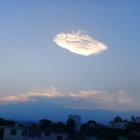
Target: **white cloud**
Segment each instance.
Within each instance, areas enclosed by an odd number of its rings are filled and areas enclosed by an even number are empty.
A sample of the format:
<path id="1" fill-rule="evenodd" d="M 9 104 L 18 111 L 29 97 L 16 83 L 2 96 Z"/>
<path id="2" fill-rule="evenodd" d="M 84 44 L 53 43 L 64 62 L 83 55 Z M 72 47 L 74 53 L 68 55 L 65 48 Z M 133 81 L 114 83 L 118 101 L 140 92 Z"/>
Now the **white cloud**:
<path id="1" fill-rule="evenodd" d="M 96 40 L 85 34 L 81 31 L 77 31 L 79 32 L 62 33 L 56 35 L 54 39 L 54 42 L 59 46 L 63 48 L 67 49 L 72 52 L 75 53 L 86 56 L 88 56 L 93 54 L 97 54 L 102 52 L 108 48 L 106 45 Z"/>

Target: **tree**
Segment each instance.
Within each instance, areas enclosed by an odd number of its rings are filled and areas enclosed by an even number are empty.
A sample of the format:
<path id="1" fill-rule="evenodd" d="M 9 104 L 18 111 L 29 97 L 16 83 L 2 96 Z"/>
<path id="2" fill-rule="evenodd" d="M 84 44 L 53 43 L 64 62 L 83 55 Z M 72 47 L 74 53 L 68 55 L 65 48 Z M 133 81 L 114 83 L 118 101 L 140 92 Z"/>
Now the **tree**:
<path id="1" fill-rule="evenodd" d="M 58 122 L 53 124 L 53 129 L 60 130 L 64 130 L 66 127 L 64 123 L 62 122 Z"/>
<path id="2" fill-rule="evenodd" d="M 39 122 L 40 127 L 43 129 L 45 129 L 52 126 L 52 121 L 51 121 L 47 119 L 41 119 Z"/>
<path id="3" fill-rule="evenodd" d="M 75 137 L 75 133 L 74 128 L 75 130 L 75 121 L 72 119 L 68 119 L 66 123 L 66 128 L 68 132 L 70 138 L 74 138 Z"/>
<path id="4" fill-rule="evenodd" d="M 92 120 L 89 120 L 87 123 L 89 128 L 95 127 L 96 125 L 96 121 Z"/>
<path id="5" fill-rule="evenodd" d="M 85 123 L 83 124 L 82 124 L 80 128 L 81 132 L 85 132 L 86 133 L 88 129 L 88 125 L 89 124 Z"/>
<path id="6" fill-rule="evenodd" d="M 72 119 L 68 119 L 66 123 L 66 127 L 68 131 L 74 131 L 75 127 L 75 121 Z"/>
<path id="7" fill-rule="evenodd" d="M 2 118 L 0 118 L 0 125 L 9 126 L 14 126 L 15 125 L 15 121 L 10 120 L 6 120 Z"/>

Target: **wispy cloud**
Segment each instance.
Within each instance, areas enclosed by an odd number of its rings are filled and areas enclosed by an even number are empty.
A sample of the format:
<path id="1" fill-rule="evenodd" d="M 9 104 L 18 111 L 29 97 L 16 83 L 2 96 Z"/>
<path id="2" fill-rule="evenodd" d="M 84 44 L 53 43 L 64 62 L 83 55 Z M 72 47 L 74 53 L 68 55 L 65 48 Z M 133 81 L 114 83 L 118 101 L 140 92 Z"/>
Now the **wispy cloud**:
<path id="1" fill-rule="evenodd" d="M 0 98 L 0 104 L 11 104 L 11 103 L 15 103 L 15 102 L 28 102 L 28 101 L 31 101 L 31 100 L 28 98 L 28 96 L 26 96 L 26 94 L 13 95 L 13 96 L 5 96 L 5 97 L 2 97 Z M 34 101 L 32 100 L 32 101 Z"/>
<path id="2" fill-rule="evenodd" d="M 72 98 L 78 101 L 80 101 L 81 99 L 82 103 L 80 107 L 79 105 L 78 108 L 83 108 L 94 109 L 92 108 L 97 109 L 102 109 L 119 110 L 129 110 L 130 104 L 134 107 L 132 104 L 133 104 L 133 100 L 130 97 L 127 92 L 122 90 L 114 92 L 109 92 L 97 90 L 93 90 L 89 91 L 79 91 L 75 93 L 72 93 L 68 96 L 74 97 Z"/>
<path id="3" fill-rule="evenodd" d="M 82 55 L 87 56 L 94 54 L 97 54 L 102 52 L 108 48 L 106 45 L 96 40 L 85 34 L 81 31 L 81 30 L 77 32 L 63 33 L 57 34 L 54 39 L 54 42 L 59 46 L 63 48 L 67 49 L 72 52 L 75 53 Z"/>
<path id="4" fill-rule="evenodd" d="M 94 91 L 90 90 L 92 91 L 80 91 L 76 93 L 71 93 L 70 96 L 76 99 L 82 99 L 90 101 L 101 102 L 107 102 L 111 100 L 111 96 L 107 93 L 105 91 L 101 91 L 93 90 Z"/>
<path id="5" fill-rule="evenodd" d="M 131 101 L 130 97 L 128 97 L 126 92 L 122 90 L 118 91 L 114 93 L 110 93 L 105 91 L 96 90 L 92 90 L 90 91 L 80 91 L 76 93 L 72 93 L 68 96 L 71 96 L 77 99 L 82 99 L 95 102 L 114 102 L 123 103 L 127 103 L 131 102 Z"/>
<path id="6" fill-rule="evenodd" d="M 37 100 L 37 97 L 50 98 L 56 98 L 64 96 L 63 94 L 57 91 L 56 90 L 56 89 L 52 87 L 50 88 L 45 90 L 45 92 L 36 92 L 30 91 L 32 92 L 22 93 L 17 95 L 9 96 L 1 97 L 0 100 L 0 104 L 9 104 L 17 102 L 29 102 L 29 101 L 33 102 Z"/>
<path id="7" fill-rule="evenodd" d="M 20 102 L 35 102 L 40 101 L 45 99 L 47 103 L 51 103 L 60 105 L 65 107 L 74 108 L 85 109 L 83 108 L 92 109 L 101 109 L 120 110 L 128 110 L 135 109 L 137 105 L 136 104 L 126 91 L 121 90 L 119 91 L 114 92 L 110 92 L 98 90 L 90 90 L 80 91 L 72 93 L 69 93 L 65 94 L 58 91 L 54 88 L 50 88 L 50 89 L 45 90 L 45 92 L 30 92 L 19 94 L 18 95 L 1 97 L 0 100 L 0 104 L 8 104 Z M 130 106 L 131 103 L 131 108 Z"/>

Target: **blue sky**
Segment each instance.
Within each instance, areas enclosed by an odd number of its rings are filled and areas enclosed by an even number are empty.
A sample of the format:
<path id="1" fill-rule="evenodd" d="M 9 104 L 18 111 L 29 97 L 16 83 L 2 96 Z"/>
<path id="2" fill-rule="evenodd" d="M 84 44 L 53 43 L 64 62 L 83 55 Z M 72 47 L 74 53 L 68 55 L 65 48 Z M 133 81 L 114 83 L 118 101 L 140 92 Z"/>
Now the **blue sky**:
<path id="1" fill-rule="evenodd" d="M 35 98 L 45 97 L 47 103 L 49 102 L 74 108 L 86 108 L 99 109 L 124 110 L 140 110 L 139 106 L 140 80 L 140 67 L 139 63 L 140 57 L 140 43 L 139 39 L 140 33 L 140 2 L 137 0 L 125 0 L 121 1 L 109 0 L 104 1 L 94 0 L 72 0 L 68 1 L 64 0 L 29 0 L 20 1 L 16 0 L 0 1 L 0 74 L 0 97 L 1 104 L 9 104 L 17 102 L 26 102 L 39 101 Z M 57 45 L 54 39 L 57 35 L 62 33 L 67 34 L 72 32 L 77 33 L 80 29 L 84 35 L 85 34 L 93 39 L 105 44 L 108 49 L 98 54 L 94 54 L 87 56 L 79 55 Z"/>

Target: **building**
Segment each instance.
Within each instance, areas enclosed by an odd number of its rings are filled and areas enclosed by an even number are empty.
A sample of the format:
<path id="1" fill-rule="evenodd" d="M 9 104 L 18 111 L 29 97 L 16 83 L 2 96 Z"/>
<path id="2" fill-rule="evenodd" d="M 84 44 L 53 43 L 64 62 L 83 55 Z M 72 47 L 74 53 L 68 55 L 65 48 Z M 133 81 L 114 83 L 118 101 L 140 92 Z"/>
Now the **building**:
<path id="1" fill-rule="evenodd" d="M 80 131 L 81 120 L 81 116 L 77 115 L 70 115 L 69 114 L 68 119 L 73 119 L 75 122 L 75 129 L 76 131 Z"/>
<path id="2" fill-rule="evenodd" d="M 140 117 L 136 117 L 136 123 L 140 123 Z"/>
<path id="3" fill-rule="evenodd" d="M 109 128 L 116 129 L 125 129 L 127 127 L 128 123 L 128 121 L 127 120 L 123 120 L 118 116 L 114 118 L 114 121 L 110 121 L 109 124 Z"/>
<path id="4" fill-rule="evenodd" d="M 132 116 L 131 118 L 131 122 L 134 123 L 140 123 L 140 117 L 138 117 Z"/>
<path id="5" fill-rule="evenodd" d="M 68 137 L 67 133 L 64 131 L 60 131 L 58 132 L 59 131 L 47 130 L 43 130 L 40 128 L 34 128 L 26 127 L 22 126 L 24 127 L 10 126 L 0 126 L 0 140 L 66 140 Z"/>
<path id="6" fill-rule="evenodd" d="M 131 118 L 131 122 L 134 123 L 136 123 L 136 119 L 135 116 L 132 116 Z"/>

